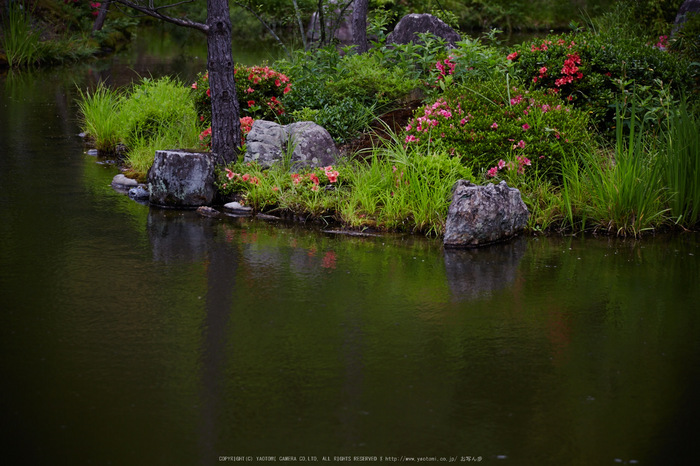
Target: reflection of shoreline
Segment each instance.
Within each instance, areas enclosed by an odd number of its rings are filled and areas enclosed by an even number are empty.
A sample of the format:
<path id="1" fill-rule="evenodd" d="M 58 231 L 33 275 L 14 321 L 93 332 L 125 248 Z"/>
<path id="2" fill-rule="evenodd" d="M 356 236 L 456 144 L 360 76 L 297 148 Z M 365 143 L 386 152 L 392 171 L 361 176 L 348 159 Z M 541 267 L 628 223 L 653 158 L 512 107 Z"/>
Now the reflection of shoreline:
<path id="1" fill-rule="evenodd" d="M 449 286 L 454 299 L 458 301 L 489 297 L 496 291 L 505 288 L 515 281 L 519 264 L 526 250 L 527 244 L 525 238 L 520 237 L 506 243 L 494 244 L 485 248 L 463 249 L 445 249 L 444 255 L 446 274 Z"/>

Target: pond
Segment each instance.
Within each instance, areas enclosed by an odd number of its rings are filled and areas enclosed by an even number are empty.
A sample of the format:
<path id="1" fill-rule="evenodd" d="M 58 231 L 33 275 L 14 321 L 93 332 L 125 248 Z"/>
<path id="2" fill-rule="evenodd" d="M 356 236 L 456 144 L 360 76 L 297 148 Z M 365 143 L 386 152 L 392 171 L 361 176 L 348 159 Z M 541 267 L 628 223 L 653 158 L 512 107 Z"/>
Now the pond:
<path id="1" fill-rule="evenodd" d="M 136 72 L 180 73 L 185 81 L 201 70 L 193 59 L 176 54 L 161 62 L 135 52 L 65 69 L 8 75 L 0 78 L 0 330 L 3 377 L 0 392 L 4 429 L 3 456 L 13 464 L 211 464 L 234 460 L 244 463 L 277 462 L 359 463 L 364 455 L 374 464 L 407 461 L 513 464 L 520 465 L 687 464 L 695 454 L 700 384 L 700 235 L 692 233 L 634 241 L 605 238 L 530 237 L 480 250 L 445 252 L 438 241 L 413 236 L 347 237 L 327 233 L 320 228 L 235 218 L 207 219 L 190 212 L 160 210 L 135 203 L 109 186 L 118 169 L 85 153 L 76 119 L 76 89 L 103 79 L 122 83 Z"/>

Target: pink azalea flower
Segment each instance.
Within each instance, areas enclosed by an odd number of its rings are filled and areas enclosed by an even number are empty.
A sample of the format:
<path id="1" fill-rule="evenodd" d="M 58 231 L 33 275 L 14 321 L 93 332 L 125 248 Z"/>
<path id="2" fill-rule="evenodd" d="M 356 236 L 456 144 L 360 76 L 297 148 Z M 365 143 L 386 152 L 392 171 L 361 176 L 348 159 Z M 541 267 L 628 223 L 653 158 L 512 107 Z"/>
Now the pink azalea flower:
<path id="1" fill-rule="evenodd" d="M 496 129 L 498 128 L 498 124 L 495 122 L 493 122 L 493 124 L 491 126 L 492 129 Z"/>
<path id="2" fill-rule="evenodd" d="M 522 125 L 522 129 L 525 131 L 528 131 L 526 130 L 530 129 L 530 125 L 526 123 Z"/>
<path id="3" fill-rule="evenodd" d="M 498 169 L 497 167 L 493 167 L 487 171 L 487 176 L 491 177 L 495 177 L 497 175 Z"/>

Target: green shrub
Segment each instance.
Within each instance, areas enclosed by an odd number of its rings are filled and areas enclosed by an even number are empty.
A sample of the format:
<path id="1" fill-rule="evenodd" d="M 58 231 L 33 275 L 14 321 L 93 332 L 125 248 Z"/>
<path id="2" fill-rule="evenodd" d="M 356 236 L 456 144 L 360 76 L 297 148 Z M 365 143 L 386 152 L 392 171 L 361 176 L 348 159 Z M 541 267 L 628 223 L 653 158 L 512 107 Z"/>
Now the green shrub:
<path id="1" fill-rule="evenodd" d="M 325 127 L 336 141 L 341 143 L 353 138 L 360 131 L 364 130 L 374 118 L 375 114 L 383 112 L 407 95 L 419 84 L 407 69 L 382 59 L 373 52 L 360 55 L 349 53 L 344 56 L 334 47 L 327 47 L 316 51 L 298 53 L 293 61 L 282 61 L 278 63 L 294 82 L 292 89 L 283 99 L 284 108 L 289 112 L 286 116 L 286 120 L 310 119 Z"/>
<path id="2" fill-rule="evenodd" d="M 416 111 L 405 132 L 405 142 L 409 145 L 422 147 L 429 151 L 444 152 L 461 159 L 465 165 L 472 167 L 481 173 L 494 176 L 493 167 L 502 159 L 521 157 L 529 160 L 527 172 L 536 172 L 553 180 L 559 177 L 558 164 L 562 157 L 573 152 L 575 146 L 590 142 L 590 136 L 587 130 L 587 115 L 565 104 L 556 96 L 544 92 L 523 90 L 515 87 L 510 88 L 493 81 L 474 85 L 470 88 L 456 88 Z"/>

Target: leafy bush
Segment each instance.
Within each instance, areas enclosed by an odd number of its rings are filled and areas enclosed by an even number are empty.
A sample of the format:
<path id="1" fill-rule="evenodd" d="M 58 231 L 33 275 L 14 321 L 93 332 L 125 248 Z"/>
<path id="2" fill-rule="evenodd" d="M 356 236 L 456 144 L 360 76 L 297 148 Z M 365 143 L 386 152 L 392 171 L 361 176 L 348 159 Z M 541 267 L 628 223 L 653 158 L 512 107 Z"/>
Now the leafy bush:
<path id="1" fill-rule="evenodd" d="M 290 92 L 283 98 L 284 107 L 288 110 L 287 119 L 311 119 L 328 130 L 332 137 L 338 142 L 343 142 L 354 137 L 356 133 L 366 128 L 373 119 L 375 114 L 383 111 L 408 94 L 419 84 L 411 75 L 407 69 L 385 61 L 372 52 L 360 55 L 351 53 L 344 56 L 334 47 L 328 47 L 311 52 L 298 53 L 293 61 L 283 61 L 277 64 L 293 79 L 294 85 Z"/>
<path id="2" fill-rule="evenodd" d="M 498 163 L 499 159 L 519 156 L 530 160 L 529 171 L 533 170 L 556 180 L 559 175 L 558 163 L 564 155 L 571 154 L 574 146 L 591 141 L 587 129 L 587 115 L 562 102 L 556 95 L 539 91 L 520 90 L 515 87 L 509 89 L 494 81 L 473 85 L 469 88 L 456 88 L 417 110 L 405 130 L 405 142 L 431 152 L 441 151 L 460 158 L 464 164 L 482 172 Z"/>

